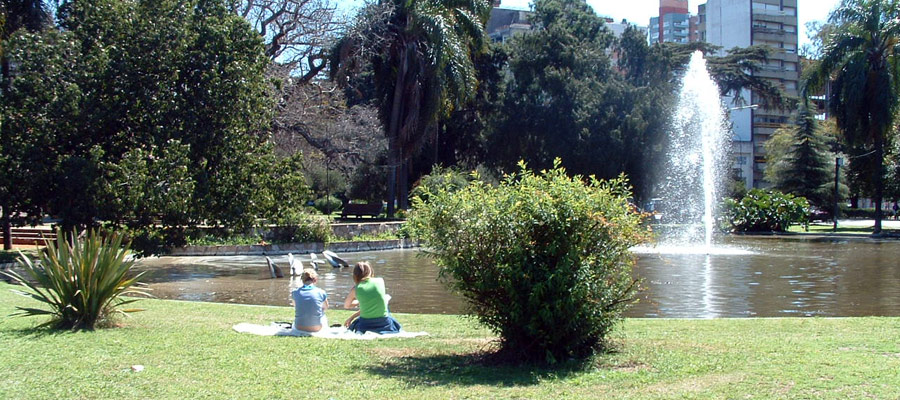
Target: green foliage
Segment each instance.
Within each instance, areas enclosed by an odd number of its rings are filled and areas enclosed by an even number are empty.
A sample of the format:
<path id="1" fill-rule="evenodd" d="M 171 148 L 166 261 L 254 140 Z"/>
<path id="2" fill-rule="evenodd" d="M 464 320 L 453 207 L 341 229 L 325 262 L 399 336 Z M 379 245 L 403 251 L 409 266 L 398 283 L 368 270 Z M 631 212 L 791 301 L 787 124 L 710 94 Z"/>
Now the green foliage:
<path id="1" fill-rule="evenodd" d="M 852 208 L 842 205 L 840 209 L 843 217 L 850 219 L 875 219 L 875 208 Z"/>
<path id="2" fill-rule="evenodd" d="M 693 52 L 699 50 L 707 53 L 708 68 L 724 94 L 740 93 L 741 89 L 751 88 L 769 105 L 779 108 L 792 103 L 777 86 L 754 74 L 766 60 L 768 53 L 764 46 L 731 50 L 721 57 L 711 56 L 720 49 L 704 43 L 682 44 L 669 43 L 648 45 L 645 32 L 629 27 L 618 40 L 584 0 L 539 0 L 534 2 L 535 31 L 514 37 L 505 44 L 509 65 L 506 82 L 498 88 L 505 89 L 497 111 L 482 136 L 473 138 L 484 143 L 481 153 L 487 163 L 500 170 L 511 171 L 521 158 L 536 168 L 547 168 L 555 157 L 563 158 L 565 168 L 574 173 L 613 179 L 624 171 L 635 188 L 635 196 L 640 200 L 650 199 L 665 176 L 662 168 L 668 145 L 672 111 L 676 103 L 677 84 Z M 617 68 L 613 68 L 609 55 L 614 51 L 618 58 Z"/>
<path id="3" fill-rule="evenodd" d="M 641 216 L 633 212 L 627 201 L 629 190 L 624 178 L 603 182 L 591 178 L 585 184 L 579 176 L 568 178 L 558 159 L 553 169 L 536 174 L 529 171 L 521 164 L 519 173 L 508 176 L 496 187 L 475 180 L 461 190 L 449 191 L 442 187 L 427 193 L 430 202 L 416 201 L 410 224 L 413 235 L 423 240 L 440 267 L 442 278 L 467 299 L 476 318 L 500 336 L 504 353 L 517 360 L 555 362 L 591 355 L 603 345 L 607 335 L 634 297 L 637 282 L 630 275 L 635 258 L 627 249 L 644 240 L 646 233 L 640 225 Z"/>
<path id="4" fill-rule="evenodd" d="M 264 52 L 261 37 L 240 17 L 232 13 L 224 0 L 155 1 L 75 0 L 62 3 L 58 12 L 61 29 L 38 34 L 17 34 L 10 42 L 8 54 L 18 71 L 0 102 L 4 131 L 10 139 L 0 150 L 0 168 L 11 173 L 0 175 L 0 198 L 10 201 L 10 210 L 38 217 L 49 214 L 60 218 L 62 227 L 86 227 L 103 223 L 129 231 L 137 249 L 152 251 L 185 242 L 184 231 L 200 224 L 244 231 L 264 221 L 279 223 L 302 211 L 309 194 L 301 173 L 299 157 L 277 158 L 266 133 L 272 114 L 271 82 L 264 76 L 270 63 Z"/>
<path id="5" fill-rule="evenodd" d="M 332 240 L 333 234 L 330 224 L 330 219 L 326 216 L 306 214 L 300 214 L 297 219 L 290 224 L 272 228 L 272 241 L 276 243 L 297 243 L 320 242 L 327 242 Z"/>
<path id="6" fill-rule="evenodd" d="M 331 73 L 336 80 L 344 83 L 348 74 L 358 72 L 362 64 L 369 66 L 373 74 L 374 100 L 388 140 L 388 165 L 397 166 L 388 172 L 388 216 L 393 216 L 395 199 L 399 191 L 399 208 L 406 208 L 408 161 L 420 149 L 440 118 L 466 103 L 475 93 L 477 84 L 472 55 L 483 50 L 486 24 L 490 13 L 490 3 L 485 0 L 459 0 L 455 1 L 421 0 L 412 1 L 392 0 L 371 4 L 364 8 L 357 17 L 356 24 L 336 46 L 333 52 Z"/>
<path id="7" fill-rule="evenodd" d="M 306 214 L 305 206 L 311 195 L 311 191 L 306 182 L 306 178 L 303 172 L 303 162 L 302 155 L 298 153 L 292 156 L 278 159 L 273 155 L 269 155 L 270 159 L 263 162 L 271 167 L 271 172 L 262 177 L 266 190 L 259 194 L 263 201 L 262 214 L 271 224 L 282 225 L 292 224 L 302 218 L 301 214 Z"/>
<path id="8" fill-rule="evenodd" d="M 342 201 L 334 196 L 326 196 L 315 200 L 314 207 L 320 212 L 324 214 L 328 215 L 335 211 L 340 209 L 342 205 Z"/>
<path id="9" fill-rule="evenodd" d="M 444 168 L 440 166 L 436 166 L 431 173 L 422 177 L 411 192 L 411 198 L 417 198 L 423 202 L 428 202 L 430 193 L 436 193 L 440 188 L 450 192 L 454 192 L 467 186 L 474 177 L 471 173 L 467 173 L 461 170 L 450 168 Z"/>
<path id="10" fill-rule="evenodd" d="M 21 261 L 28 278 L 13 272 L 7 273 L 19 283 L 29 288 L 29 292 L 17 291 L 18 293 L 43 303 L 49 309 L 18 307 L 20 316 L 50 315 L 53 319 L 41 325 L 76 330 L 94 328 L 98 323 L 109 319 L 114 312 L 124 313 L 139 311 L 134 309 L 120 309 L 120 307 L 138 300 L 134 298 L 124 300 L 120 296 L 133 294 L 150 295 L 133 287 L 142 273 L 132 276 L 129 271 L 134 261 L 127 261 L 128 243 L 123 245 L 122 236 L 116 233 L 105 234 L 91 231 L 82 238 L 76 238 L 69 242 L 64 231 L 58 230 L 56 243 L 50 242 L 45 250 L 39 253 L 38 263 L 26 256 L 21 255 Z"/>
<path id="11" fill-rule="evenodd" d="M 766 152 L 768 156 L 768 165 L 766 169 L 766 178 L 780 191 L 807 198 L 812 205 L 821 208 L 830 208 L 834 203 L 834 156 L 829 150 L 827 139 L 820 130 L 812 112 L 807 107 L 802 107 L 797 117 L 796 124 L 787 130 L 779 130 L 766 144 Z"/>
<path id="12" fill-rule="evenodd" d="M 381 202 L 385 197 L 386 189 L 387 185 L 386 170 L 377 165 L 369 164 L 360 164 L 354 171 L 350 178 L 350 182 L 348 186 L 347 197 L 351 199 L 359 199 L 369 203 Z M 385 158 L 379 158 L 379 163 L 386 162 Z"/>
<path id="13" fill-rule="evenodd" d="M 307 163 L 305 170 L 305 175 L 311 191 L 318 194 L 327 194 L 331 195 L 336 194 L 343 193 L 348 189 L 348 184 L 347 180 L 341 172 L 336 170 L 327 168 L 327 165 L 315 164 Z"/>
<path id="14" fill-rule="evenodd" d="M 851 164 L 851 173 L 857 172 L 874 187 L 873 199 L 876 204 L 876 217 L 874 233 L 881 233 L 881 204 L 884 193 L 884 161 L 900 104 L 900 48 L 896 45 L 900 37 L 900 2 L 893 0 L 846 0 L 831 14 L 829 22 L 833 25 L 828 32 L 820 58 L 808 71 L 803 91 L 823 89 L 827 84 L 830 89 L 829 107 L 843 136 L 852 148 L 846 152 L 850 155 L 859 155 Z M 870 155 L 860 159 L 864 153 Z"/>
<path id="15" fill-rule="evenodd" d="M 724 218 L 734 231 L 743 232 L 754 232 L 773 231 L 784 232 L 793 224 L 808 224 L 809 204 L 805 198 L 768 190 L 751 189 L 744 198 L 739 201 L 729 198 L 724 200 Z"/>

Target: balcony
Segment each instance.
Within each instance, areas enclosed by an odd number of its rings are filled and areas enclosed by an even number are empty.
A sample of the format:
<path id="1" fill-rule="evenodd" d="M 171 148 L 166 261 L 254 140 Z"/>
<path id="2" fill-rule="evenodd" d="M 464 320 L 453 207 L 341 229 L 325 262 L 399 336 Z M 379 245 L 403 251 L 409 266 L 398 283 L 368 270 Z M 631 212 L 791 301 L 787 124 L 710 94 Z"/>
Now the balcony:
<path id="1" fill-rule="evenodd" d="M 755 9 L 752 17 L 754 21 L 758 21 L 775 22 L 785 24 L 785 23 L 793 25 L 797 23 L 798 20 L 796 16 L 791 16 L 784 14 L 779 13 L 778 15 L 771 14 L 757 13 Z"/>

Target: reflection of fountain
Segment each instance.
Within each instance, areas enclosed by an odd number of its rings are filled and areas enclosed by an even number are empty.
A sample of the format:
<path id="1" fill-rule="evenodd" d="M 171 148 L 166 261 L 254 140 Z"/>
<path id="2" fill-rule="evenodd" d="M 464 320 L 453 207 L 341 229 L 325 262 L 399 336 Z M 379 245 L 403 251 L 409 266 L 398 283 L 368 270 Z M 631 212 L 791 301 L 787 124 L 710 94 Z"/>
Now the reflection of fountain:
<path id="1" fill-rule="evenodd" d="M 717 183 L 721 180 L 730 142 L 718 88 L 706 69 L 706 62 L 701 52 L 697 51 L 693 54 L 679 94 L 679 101 L 670 138 L 665 182 L 663 186 L 663 203 L 660 207 L 664 218 L 671 223 L 679 224 L 682 228 L 668 239 L 682 246 L 687 245 L 694 247 L 701 243 L 708 249 L 712 246 L 712 234 L 714 226 L 714 206 L 718 197 Z"/>

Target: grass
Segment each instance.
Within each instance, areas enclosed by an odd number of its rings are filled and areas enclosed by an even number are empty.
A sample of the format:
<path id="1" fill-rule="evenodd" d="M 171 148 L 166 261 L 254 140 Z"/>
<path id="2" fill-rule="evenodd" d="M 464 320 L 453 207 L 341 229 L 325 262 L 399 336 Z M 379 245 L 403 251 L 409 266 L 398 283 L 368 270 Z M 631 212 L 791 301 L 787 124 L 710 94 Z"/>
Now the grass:
<path id="1" fill-rule="evenodd" d="M 311 338 L 263 337 L 234 333 L 230 326 L 242 322 L 266 324 L 273 320 L 288 321 L 293 316 L 291 308 L 148 300 L 137 303 L 148 310 L 120 320 L 121 327 L 87 332 L 54 332 L 34 329 L 37 318 L 3 318 L 0 324 L 0 398 L 304 398 L 405 398 L 428 399 L 463 398 L 852 398 L 897 398 L 900 394 L 897 372 L 900 368 L 900 318 L 794 319 L 728 319 L 706 320 L 630 319 L 617 329 L 614 339 L 616 352 L 598 358 L 587 368 L 567 364 L 553 368 L 481 365 L 475 357 L 495 339 L 469 319 L 453 316 L 396 314 L 408 331 L 428 330 L 429 336 L 412 339 L 344 341 Z M 15 305 L 31 305 L 31 300 L 10 293 L 11 285 L 0 284 L 0 315 L 10 315 Z M 331 322 L 342 321 L 348 312 L 329 311 Z M 144 365 L 143 372 L 131 372 L 132 365 Z"/>
<path id="2" fill-rule="evenodd" d="M 33 248 L 25 248 L 9 250 L 0 250 L 0 264 L 7 263 L 17 262 L 18 260 L 20 250 L 25 255 L 34 258 L 37 254 L 37 249 L 32 247 Z"/>
<path id="3" fill-rule="evenodd" d="M 802 225 L 792 225 L 788 230 L 788 232 L 801 233 L 815 233 L 822 234 L 835 233 L 846 234 L 871 235 L 873 231 L 873 226 L 842 226 L 839 224 L 836 231 L 833 230 L 833 224 L 810 224 L 807 231 Z M 900 231 L 893 229 L 883 229 L 883 234 L 900 233 Z"/>

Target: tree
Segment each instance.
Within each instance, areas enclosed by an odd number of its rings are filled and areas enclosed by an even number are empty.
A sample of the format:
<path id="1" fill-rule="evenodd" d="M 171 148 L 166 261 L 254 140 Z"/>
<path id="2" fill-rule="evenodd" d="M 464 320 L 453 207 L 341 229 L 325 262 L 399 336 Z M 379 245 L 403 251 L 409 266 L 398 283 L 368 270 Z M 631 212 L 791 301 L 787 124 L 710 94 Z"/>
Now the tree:
<path id="1" fill-rule="evenodd" d="M 22 138 L 40 138 L 41 160 L 52 163 L 44 181 L 27 182 L 17 189 L 40 188 L 43 196 L 29 195 L 44 211 L 60 217 L 65 228 L 91 226 L 103 221 L 141 231 L 156 227 L 174 235 L 191 226 L 206 225 L 242 229 L 255 225 L 260 219 L 302 207 L 302 201 L 285 201 L 278 212 L 273 202 L 281 196 L 272 192 L 285 186 L 273 179 L 297 182 L 297 176 L 289 170 L 299 166 L 299 162 L 281 163 L 275 159 L 267 129 L 272 117 L 271 85 L 265 74 L 270 63 L 259 35 L 241 18 L 232 14 L 221 0 L 166 1 L 78 0 L 65 3 L 60 12 L 63 31 L 21 37 L 12 48 L 19 73 L 13 80 L 5 116 L 25 133 Z"/>
<path id="2" fill-rule="evenodd" d="M 484 154 L 491 154 L 486 160 L 499 169 L 509 171 L 522 159 L 536 168 L 547 168 L 554 157 L 561 157 L 564 167 L 575 173 L 611 179 L 624 172 L 628 175 L 638 199 L 649 198 L 664 171 L 659 168 L 665 155 L 679 80 L 693 52 L 700 50 L 707 54 L 708 66 L 723 95 L 734 95 L 750 87 L 772 107 L 789 107 L 792 101 L 776 86 L 753 74 L 770 54 L 768 48 L 733 49 L 721 57 L 711 56 L 720 49 L 705 43 L 681 44 L 668 43 L 648 45 L 644 34 L 635 28 L 627 28 L 618 41 L 585 2 L 577 0 L 543 0 L 535 3 L 534 31 L 508 40 L 509 66 L 502 106 L 487 130 Z M 618 64 L 613 68 L 609 54 L 616 54 Z"/>
<path id="3" fill-rule="evenodd" d="M 890 141 L 890 133 L 897 114 L 897 107 L 900 96 L 900 62 L 897 44 L 900 39 L 900 2 L 893 0 L 844 0 L 829 18 L 834 25 L 833 30 L 826 40 L 821 59 L 816 63 L 804 84 L 804 91 L 816 90 L 831 82 L 831 92 L 829 106 L 843 135 L 849 144 L 871 150 L 870 179 L 874 186 L 875 222 L 873 233 L 878 234 L 882 231 L 882 203 L 884 191 L 884 168 L 885 150 Z"/>
<path id="4" fill-rule="evenodd" d="M 625 159 L 631 156 L 622 150 L 630 136 L 622 129 L 636 99 L 611 67 L 607 49 L 613 44 L 614 36 L 583 0 L 544 0 L 535 2 L 532 24 L 541 28 L 530 33 L 512 37 L 509 47 L 509 70 L 504 101 L 497 123 L 487 142 L 488 161 L 503 170 L 512 171 L 521 159 L 536 169 L 549 168 L 555 157 L 561 157 L 564 167 L 576 174 L 595 174 L 600 177 L 613 177 L 624 170 Z"/>
<path id="5" fill-rule="evenodd" d="M 822 209 L 830 209 L 834 203 L 833 172 L 834 174 L 833 157 L 828 150 L 828 144 L 820 131 L 813 113 L 805 106 L 800 109 L 796 119 L 796 124 L 786 131 L 779 131 L 765 144 L 771 167 L 766 169 L 766 177 L 780 191 L 805 198 L 813 205 Z"/>
<path id="6" fill-rule="evenodd" d="M 395 199 L 399 188 L 399 206 L 407 209 L 408 195 L 408 161 L 436 128 L 440 117 L 467 100 L 474 94 L 476 86 L 475 72 L 471 57 L 472 53 L 481 50 L 490 4 L 483 0 L 384 0 L 366 7 L 357 18 L 357 25 L 336 45 L 333 57 L 332 77 L 341 83 L 346 82 L 348 74 L 359 71 L 362 64 L 370 63 L 374 74 L 375 100 L 388 142 L 388 163 L 392 170 L 388 176 L 388 215 L 393 216 Z"/>
<path id="7" fill-rule="evenodd" d="M 6 42 L 17 32 L 21 30 L 32 32 L 38 32 L 51 23 L 45 2 L 41 0 L 0 0 L 0 97 L 7 97 L 10 89 L 11 73 L 10 62 L 6 49 Z M 23 177 L 19 172 L 22 167 L 21 163 L 23 159 L 20 154 L 14 155 L 11 129 L 5 121 L 0 120 L 0 169 L 3 173 L 0 179 L 0 210 L 0 224 L 3 230 L 3 249 L 8 250 L 12 249 L 11 228 L 13 221 L 27 206 L 24 199 L 13 187 L 20 184 Z"/>
<path id="8" fill-rule="evenodd" d="M 313 80 L 327 65 L 327 50 L 343 27 L 343 23 L 335 16 L 336 4 L 329 0 L 229 0 L 229 8 L 236 14 L 247 20 L 262 37 L 265 45 L 265 54 L 298 82 L 304 84 Z"/>

